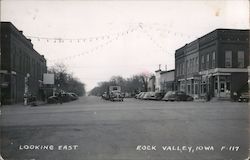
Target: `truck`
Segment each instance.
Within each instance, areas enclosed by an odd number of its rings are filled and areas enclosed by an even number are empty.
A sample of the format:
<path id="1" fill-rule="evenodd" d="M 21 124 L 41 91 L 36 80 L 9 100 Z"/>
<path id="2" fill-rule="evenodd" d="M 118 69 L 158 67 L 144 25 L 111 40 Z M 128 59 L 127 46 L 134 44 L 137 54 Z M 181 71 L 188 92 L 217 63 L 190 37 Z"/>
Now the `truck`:
<path id="1" fill-rule="evenodd" d="M 109 96 L 111 101 L 123 101 L 124 97 L 121 91 L 121 86 L 109 86 Z"/>
<path id="2" fill-rule="evenodd" d="M 107 92 L 104 93 L 102 97 L 103 99 L 113 101 L 123 101 L 124 97 L 124 96 L 121 91 L 121 86 L 109 86 Z"/>

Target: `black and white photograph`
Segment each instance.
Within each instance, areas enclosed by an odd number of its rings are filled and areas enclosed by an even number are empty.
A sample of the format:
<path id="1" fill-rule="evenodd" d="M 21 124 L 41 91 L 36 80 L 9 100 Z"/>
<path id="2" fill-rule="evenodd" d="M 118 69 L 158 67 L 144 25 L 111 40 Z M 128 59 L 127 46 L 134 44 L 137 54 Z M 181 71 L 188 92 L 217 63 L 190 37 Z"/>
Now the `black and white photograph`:
<path id="1" fill-rule="evenodd" d="M 250 18 L 249 0 L 62 0 L 0 0 L 0 144 L 0 160 L 250 160 L 249 92 L 250 78 L 249 24 Z"/>

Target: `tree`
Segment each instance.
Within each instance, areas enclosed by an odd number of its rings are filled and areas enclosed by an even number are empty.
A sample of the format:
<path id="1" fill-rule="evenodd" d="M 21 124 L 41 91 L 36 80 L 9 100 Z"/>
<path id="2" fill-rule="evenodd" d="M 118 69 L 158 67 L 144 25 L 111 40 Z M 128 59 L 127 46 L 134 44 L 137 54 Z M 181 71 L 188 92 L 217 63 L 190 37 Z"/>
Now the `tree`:
<path id="1" fill-rule="evenodd" d="M 67 92 L 71 92 L 75 93 L 80 96 L 85 95 L 86 91 L 85 90 L 85 84 L 81 82 L 80 81 L 80 80 L 73 76 L 73 73 L 69 73 L 68 69 L 67 68 L 64 64 L 60 63 L 59 63 L 57 64 L 56 64 L 50 68 L 48 70 L 49 73 L 54 73 L 55 77 L 55 86 L 56 88 Z"/>
<path id="2" fill-rule="evenodd" d="M 147 91 L 147 87 L 148 85 L 149 79 L 152 75 L 153 74 L 146 73 L 143 73 L 139 74 L 139 79 L 141 82 L 143 86 L 142 85 L 143 91 Z"/>
<path id="3" fill-rule="evenodd" d="M 133 95 L 138 93 L 142 91 L 147 91 L 147 89 L 149 78 L 152 74 L 140 73 L 142 74 L 135 75 L 129 78 L 125 79 L 123 77 L 119 76 L 112 76 L 110 80 L 98 83 L 98 86 L 94 88 L 90 91 L 90 94 L 93 95 L 99 96 L 108 91 L 108 87 L 113 85 L 117 85 L 121 86 L 123 92 L 129 93 Z"/>

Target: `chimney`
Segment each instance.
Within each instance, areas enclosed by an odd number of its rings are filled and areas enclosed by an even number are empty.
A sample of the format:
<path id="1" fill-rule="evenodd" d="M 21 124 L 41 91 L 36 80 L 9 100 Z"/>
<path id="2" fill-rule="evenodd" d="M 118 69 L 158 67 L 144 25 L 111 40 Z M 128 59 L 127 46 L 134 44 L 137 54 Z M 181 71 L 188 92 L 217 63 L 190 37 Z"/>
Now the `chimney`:
<path id="1" fill-rule="evenodd" d="M 167 65 L 165 65 L 165 71 L 167 71 Z"/>
<path id="2" fill-rule="evenodd" d="M 161 64 L 159 64 L 159 70 L 161 70 Z"/>

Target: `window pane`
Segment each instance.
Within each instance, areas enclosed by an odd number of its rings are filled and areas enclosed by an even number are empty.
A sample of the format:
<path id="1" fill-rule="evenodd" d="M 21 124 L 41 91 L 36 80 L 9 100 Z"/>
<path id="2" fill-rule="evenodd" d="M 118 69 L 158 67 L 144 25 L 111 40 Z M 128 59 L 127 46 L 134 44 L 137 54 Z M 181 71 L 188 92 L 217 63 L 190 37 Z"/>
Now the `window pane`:
<path id="1" fill-rule="evenodd" d="M 238 51 L 238 66 L 239 68 L 243 68 L 244 66 L 244 51 Z"/>
<path id="2" fill-rule="evenodd" d="M 225 67 L 232 67 L 232 51 L 226 51 L 225 54 Z"/>
<path id="3" fill-rule="evenodd" d="M 215 68 L 215 52 L 212 52 L 212 68 Z"/>

